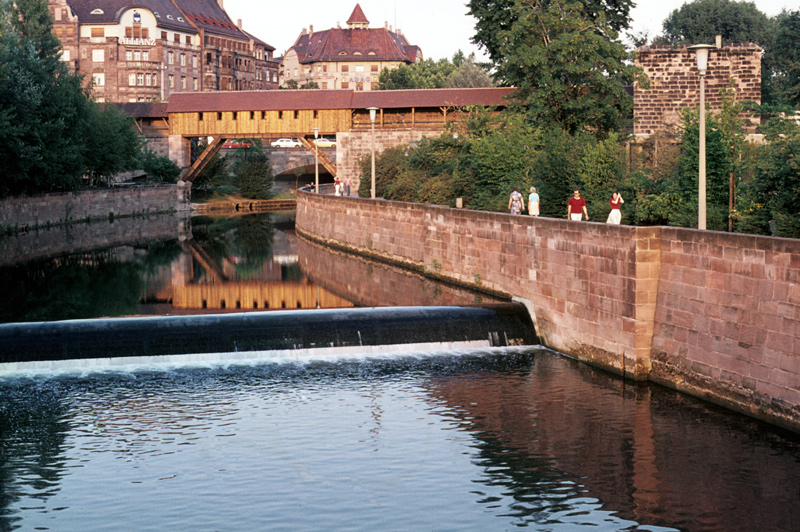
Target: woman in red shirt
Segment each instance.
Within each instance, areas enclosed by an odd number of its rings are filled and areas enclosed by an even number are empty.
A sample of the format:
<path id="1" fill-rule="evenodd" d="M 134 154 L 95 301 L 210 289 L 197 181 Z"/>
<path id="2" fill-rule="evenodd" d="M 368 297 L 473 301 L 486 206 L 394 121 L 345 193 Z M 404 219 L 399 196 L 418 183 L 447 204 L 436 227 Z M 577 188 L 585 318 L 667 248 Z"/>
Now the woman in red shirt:
<path id="1" fill-rule="evenodd" d="M 611 211 L 610 212 L 606 223 L 615 224 L 620 224 L 621 220 L 621 213 L 620 206 L 624 201 L 621 196 L 618 192 L 614 192 L 610 200 Z"/>

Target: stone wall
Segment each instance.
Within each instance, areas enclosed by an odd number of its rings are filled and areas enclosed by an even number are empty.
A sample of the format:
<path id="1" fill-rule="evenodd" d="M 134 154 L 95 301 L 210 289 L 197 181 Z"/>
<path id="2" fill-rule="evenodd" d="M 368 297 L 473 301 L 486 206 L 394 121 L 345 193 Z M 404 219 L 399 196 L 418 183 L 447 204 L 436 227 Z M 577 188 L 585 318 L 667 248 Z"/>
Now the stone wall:
<path id="1" fill-rule="evenodd" d="M 684 47 L 673 48 L 667 47 L 645 46 L 637 49 L 635 64 L 643 69 L 650 81 L 650 89 L 643 89 L 637 83 L 634 87 L 634 134 L 638 136 L 648 136 L 670 124 L 681 124 L 680 111 L 685 108 L 698 109 L 700 80 L 697 70 L 695 52 Z M 737 101 L 761 102 L 761 48 L 754 44 L 732 44 L 710 50 L 705 86 L 706 103 L 712 112 L 720 109 L 719 90 L 725 87 L 732 81 Z M 755 120 L 748 132 L 755 132 Z"/>
<path id="2" fill-rule="evenodd" d="M 672 228 L 622 226 L 453 209 L 447 207 L 299 193 L 296 231 L 310 238 L 455 282 L 527 301 L 542 344 L 634 380 L 654 380 L 754 416 L 800 431 L 800 311 L 800 241 Z"/>
<path id="3" fill-rule="evenodd" d="M 0 202 L 0 228 L 15 229 L 32 228 L 83 222 L 90 220 L 107 220 L 126 216 L 188 211 L 190 207 L 189 185 L 155 185 L 153 186 L 135 186 L 104 188 L 73 192 L 9 198 Z"/>
<path id="4" fill-rule="evenodd" d="M 364 131 L 338 132 L 337 137 L 337 177 L 343 181 L 350 175 L 352 182 L 352 191 L 357 191 L 360 185 L 361 177 L 360 160 L 371 153 L 371 130 Z M 375 129 L 375 147 L 376 159 L 381 152 L 387 148 L 417 141 L 425 137 L 437 137 L 441 134 L 441 130 L 422 129 Z"/>

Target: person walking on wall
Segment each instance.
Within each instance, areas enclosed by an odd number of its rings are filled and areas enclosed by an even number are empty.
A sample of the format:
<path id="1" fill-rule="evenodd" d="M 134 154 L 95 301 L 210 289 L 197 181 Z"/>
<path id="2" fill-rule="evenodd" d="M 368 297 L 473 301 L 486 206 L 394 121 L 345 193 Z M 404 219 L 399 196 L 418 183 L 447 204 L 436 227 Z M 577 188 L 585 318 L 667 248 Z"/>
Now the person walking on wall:
<path id="1" fill-rule="evenodd" d="M 588 212 L 586 208 L 586 203 L 584 199 L 580 197 L 580 193 L 579 190 L 575 190 L 573 196 L 568 203 L 568 210 L 567 215 L 569 219 L 576 221 L 582 221 L 582 215 L 585 215 L 587 222 L 589 219 Z"/>
<path id="2" fill-rule="evenodd" d="M 350 176 L 348 175 L 345 179 L 345 185 L 346 195 L 349 196 L 351 195 L 351 189 L 352 181 Z"/>
<path id="3" fill-rule="evenodd" d="M 336 178 L 335 181 L 334 186 L 335 196 L 341 196 L 342 194 L 342 185 L 338 178 Z"/>
<path id="4" fill-rule="evenodd" d="M 539 205 L 540 200 L 535 187 L 531 187 L 529 196 L 528 201 L 528 207 L 529 215 L 534 216 L 539 216 L 540 212 Z"/>
<path id="5" fill-rule="evenodd" d="M 511 214 L 519 215 L 524 208 L 524 198 L 520 192 L 519 194 L 518 188 L 514 187 L 511 194 L 510 194 L 508 206 Z"/>
<path id="6" fill-rule="evenodd" d="M 621 222 L 621 213 L 620 206 L 624 201 L 621 196 L 618 192 L 614 192 L 610 200 L 611 211 L 610 212 L 606 223 L 619 225 Z"/>

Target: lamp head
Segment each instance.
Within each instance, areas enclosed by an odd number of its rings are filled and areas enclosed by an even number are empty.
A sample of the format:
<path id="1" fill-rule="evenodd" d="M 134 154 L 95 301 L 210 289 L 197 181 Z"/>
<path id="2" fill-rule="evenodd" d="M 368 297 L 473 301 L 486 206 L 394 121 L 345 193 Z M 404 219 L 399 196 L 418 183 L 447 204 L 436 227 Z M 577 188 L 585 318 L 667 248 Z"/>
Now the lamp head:
<path id="1" fill-rule="evenodd" d="M 370 119 L 374 124 L 376 117 L 376 112 L 380 109 L 376 107 L 371 107 L 366 109 L 369 110 L 370 114 Z"/>
<path id="2" fill-rule="evenodd" d="M 319 130 L 318 126 L 313 128 L 314 136 L 316 138 L 318 138 Z"/>
<path id="3" fill-rule="evenodd" d="M 698 72 L 700 76 L 705 76 L 707 71 L 708 58 L 710 49 L 715 48 L 715 46 L 711 45 L 703 44 L 691 46 L 687 49 L 695 51 L 696 55 L 696 59 Z"/>

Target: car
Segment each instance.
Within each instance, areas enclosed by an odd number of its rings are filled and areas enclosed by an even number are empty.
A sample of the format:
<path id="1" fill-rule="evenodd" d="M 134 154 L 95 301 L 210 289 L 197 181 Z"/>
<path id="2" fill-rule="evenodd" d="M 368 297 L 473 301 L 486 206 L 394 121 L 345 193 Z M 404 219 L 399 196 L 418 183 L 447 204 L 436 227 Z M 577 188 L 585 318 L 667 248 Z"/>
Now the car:
<path id="1" fill-rule="evenodd" d="M 251 147 L 252 145 L 249 141 L 235 140 L 228 140 L 223 143 L 222 148 L 230 149 L 247 148 Z"/>
<path id="2" fill-rule="evenodd" d="M 295 139 L 286 138 L 282 138 L 271 143 L 271 147 L 289 148 L 300 147 L 301 143 Z"/>
<path id="3" fill-rule="evenodd" d="M 323 137 L 316 140 L 315 139 L 315 143 L 318 147 L 322 148 L 329 147 L 335 147 L 336 145 L 336 140 Z"/>

